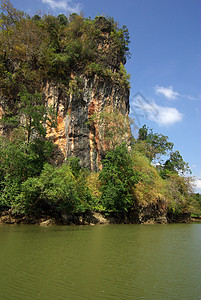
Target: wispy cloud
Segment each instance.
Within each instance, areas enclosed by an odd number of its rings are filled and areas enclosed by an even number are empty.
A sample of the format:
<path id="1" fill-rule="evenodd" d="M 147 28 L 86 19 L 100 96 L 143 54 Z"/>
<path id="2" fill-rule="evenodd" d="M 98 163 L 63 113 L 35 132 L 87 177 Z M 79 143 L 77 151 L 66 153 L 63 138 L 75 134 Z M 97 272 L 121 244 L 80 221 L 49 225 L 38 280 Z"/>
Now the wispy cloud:
<path id="1" fill-rule="evenodd" d="M 42 0 L 43 3 L 48 5 L 54 10 L 58 9 L 67 11 L 69 13 L 80 13 L 82 6 L 80 3 L 77 3 L 73 4 L 71 0 L 62 0 L 58 1 L 54 0 Z"/>
<path id="2" fill-rule="evenodd" d="M 174 100 L 178 98 L 179 97 L 185 98 L 189 100 L 196 101 L 197 101 L 201 100 L 201 95 L 196 96 L 181 94 L 173 90 L 173 86 L 165 87 L 156 85 L 154 88 L 156 95 L 161 95 L 170 100 Z"/>
<path id="3" fill-rule="evenodd" d="M 196 97 L 189 95 L 182 95 L 180 96 L 184 97 L 189 100 L 194 101 L 200 101 L 201 99 L 201 95 L 200 95 L 197 97 Z"/>
<path id="4" fill-rule="evenodd" d="M 166 97 L 168 99 L 172 100 L 176 99 L 179 95 L 179 93 L 175 91 L 174 91 L 172 86 L 167 87 L 159 86 L 155 86 L 155 93 L 158 95 L 162 95 Z"/>
<path id="5" fill-rule="evenodd" d="M 144 98 L 140 99 L 140 95 L 139 97 L 135 99 L 134 107 L 142 112 L 143 112 L 144 116 L 151 121 L 155 122 L 160 126 L 169 126 L 181 121 L 183 118 L 183 114 L 179 112 L 176 108 L 172 107 L 164 107 L 157 104 L 153 101 L 151 102 Z M 143 100 L 145 99 L 146 101 Z"/>

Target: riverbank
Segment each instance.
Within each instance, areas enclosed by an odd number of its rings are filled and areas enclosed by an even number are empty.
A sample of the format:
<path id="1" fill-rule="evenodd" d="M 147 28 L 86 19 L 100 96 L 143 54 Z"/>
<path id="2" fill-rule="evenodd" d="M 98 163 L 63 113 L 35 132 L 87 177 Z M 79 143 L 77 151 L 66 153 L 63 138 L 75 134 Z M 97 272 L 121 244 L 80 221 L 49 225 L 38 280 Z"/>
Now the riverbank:
<path id="1" fill-rule="evenodd" d="M 186 223 L 198 221 L 201 221 L 201 218 L 191 218 L 189 214 L 183 214 L 175 216 L 161 215 L 157 215 L 155 214 L 147 216 L 141 212 L 140 217 L 136 212 L 124 213 L 118 213 L 112 212 L 108 213 L 104 212 L 97 212 L 89 211 L 82 213 L 67 214 L 55 215 L 42 215 L 38 217 L 34 216 L 27 216 L 18 214 L 14 214 L 11 210 L 0 213 L 0 224 L 31 224 L 43 226 L 60 225 L 91 225 L 91 226 L 99 224 L 156 224 L 179 223 Z"/>

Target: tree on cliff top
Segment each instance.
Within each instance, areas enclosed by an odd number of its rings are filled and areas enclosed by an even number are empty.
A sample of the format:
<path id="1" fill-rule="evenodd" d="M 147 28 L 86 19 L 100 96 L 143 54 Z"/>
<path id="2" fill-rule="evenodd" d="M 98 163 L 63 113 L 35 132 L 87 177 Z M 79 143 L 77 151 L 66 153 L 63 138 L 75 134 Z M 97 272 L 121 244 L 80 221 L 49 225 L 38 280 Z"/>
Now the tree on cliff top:
<path id="1" fill-rule="evenodd" d="M 170 154 L 170 158 L 164 163 L 163 168 L 161 171 L 161 173 L 163 172 L 164 177 L 165 175 L 165 173 L 175 173 L 183 175 L 186 173 L 191 173 L 190 167 L 189 167 L 188 163 L 184 162 L 184 161 L 179 151 L 175 151 Z"/>
<path id="2" fill-rule="evenodd" d="M 146 155 L 151 162 L 155 159 L 160 159 L 160 156 L 168 154 L 168 152 L 172 150 L 174 144 L 170 142 L 168 142 L 168 137 L 161 134 L 155 133 L 153 133 L 153 130 L 145 126 L 147 125 L 143 125 L 143 127 L 139 129 L 139 135 L 134 147 L 136 150 L 140 150 L 140 152 L 142 152 Z"/>
<path id="3" fill-rule="evenodd" d="M 87 65 L 95 62 L 105 67 L 109 66 L 118 70 L 120 63 L 125 64 L 129 51 L 129 38 L 128 29 L 124 25 L 121 29 L 112 18 L 97 17 L 93 20 L 85 18 L 76 14 L 72 14 L 68 19 L 64 14 L 57 17 L 49 15 L 45 15 L 41 17 L 35 16 L 32 18 L 24 13 L 15 9 L 9 0 L 2 0 L 1 3 L 2 12 L 0 16 L 0 24 L 1 28 L 0 37 L 1 44 L 0 49 L 0 59 L 12 73 L 16 71 L 13 63 L 17 62 L 18 69 L 24 69 L 26 64 L 32 70 L 36 70 L 39 77 L 44 80 L 54 75 L 58 81 L 63 81 L 73 72 L 84 71 Z"/>

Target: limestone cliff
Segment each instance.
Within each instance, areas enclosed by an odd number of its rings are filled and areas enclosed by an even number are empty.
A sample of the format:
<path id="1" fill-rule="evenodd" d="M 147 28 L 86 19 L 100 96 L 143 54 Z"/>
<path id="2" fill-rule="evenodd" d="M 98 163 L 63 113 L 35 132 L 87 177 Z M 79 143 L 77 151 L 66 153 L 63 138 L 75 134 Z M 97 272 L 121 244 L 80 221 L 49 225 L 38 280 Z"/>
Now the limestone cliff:
<path id="1" fill-rule="evenodd" d="M 119 85 L 108 78 L 104 79 L 97 76 L 98 75 L 91 76 L 81 75 L 82 83 L 82 88 L 80 93 L 73 93 L 69 94 L 57 86 L 52 83 L 47 83 L 43 93 L 45 93 L 48 105 L 53 105 L 57 111 L 57 128 L 48 128 L 47 133 L 47 137 L 51 139 L 58 147 L 60 151 L 60 160 L 63 160 L 73 156 L 79 157 L 82 166 L 87 167 L 93 171 L 96 171 L 101 168 L 101 159 L 104 155 L 107 149 L 107 145 L 101 133 L 101 125 L 97 122 L 89 122 L 91 116 L 101 113 L 104 109 L 109 108 L 112 112 L 115 108 L 121 116 L 128 116 L 129 110 L 129 89 Z M 128 136 L 125 135 L 121 140 L 128 140 Z"/>
<path id="2" fill-rule="evenodd" d="M 48 16 L 27 19 L 24 25 L 20 27 L 13 24 L 12 29 L 12 34 L 8 39 L 10 48 L 5 52 L 7 44 L 3 34 L 0 35 L 2 42 L 0 49 L 0 62 L 1 66 L 0 83 L 0 118 L 3 114 L 5 120 L 12 120 L 11 125 L 1 122 L 0 127 L 0 134 L 8 137 L 13 128 L 19 126 L 21 121 L 34 123 L 31 115 L 26 118 L 23 114 L 23 109 L 27 107 L 26 99 L 23 104 L 21 95 L 25 93 L 30 100 L 36 93 L 40 94 L 44 105 L 53 106 L 57 114 L 57 128 L 47 128 L 47 138 L 53 141 L 58 147 L 55 159 L 58 164 L 72 156 L 79 157 L 82 166 L 86 167 L 93 171 L 101 170 L 101 161 L 113 140 L 112 134 L 106 136 L 106 131 L 120 127 L 118 118 L 111 118 L 108 128 L 98 121 L 92 121 L 91 117 L 98 116 L 103 112 L 116 113 L 120 116 L 128 117 L 129 109 L 129 77 L 124 68 L 129 49 L 128 48 L 129 40 L 128 31 L 124 25 L 121 29 L 113 19 L 100 16 L 92 20 L 73 14 L 69 18 Z M 122 131 L 120 142 L 129 140 L 129 128 L 128 123 L 126 130 Z M 124 128 L 128 120 L 121 120 Z"/>

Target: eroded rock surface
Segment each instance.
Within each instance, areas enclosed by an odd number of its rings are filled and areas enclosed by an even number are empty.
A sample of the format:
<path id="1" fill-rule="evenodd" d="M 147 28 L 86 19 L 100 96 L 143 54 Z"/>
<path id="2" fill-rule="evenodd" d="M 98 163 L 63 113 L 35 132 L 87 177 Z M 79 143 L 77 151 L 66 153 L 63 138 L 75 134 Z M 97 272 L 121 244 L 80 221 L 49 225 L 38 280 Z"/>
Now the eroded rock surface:
<path id="1" fill-rule="evenodd" d="M 128 117 L 129 111 L 129 90 L 114 83 L 110 79 L 102 80 L 96 75 L 92 77 L 81 76 L 83 84 L 82 92 L 68 95 L 65 91 L 52 83 L 47 83 L 44 92 L 45 93 L 48 105 L 54 106 L 57 111 L 57 128 L 48 128 L 47 133 L 47 137 L 53 141 L 57 145 L 60 150 L 60 154 L 64 160 L 72 156 L 79 157 L 82 166 L 86 167 L 93 171 L 101 170 L 101 160 L 105 153 L 107 146 L 103 137 L 101 134 L 100 124 L 96 123 L 90 124 L 90 117 L 94 115 L 102 112 L 104 108 L 109 107 L 111 112 L 114 108 L 121 114 Z"/>

